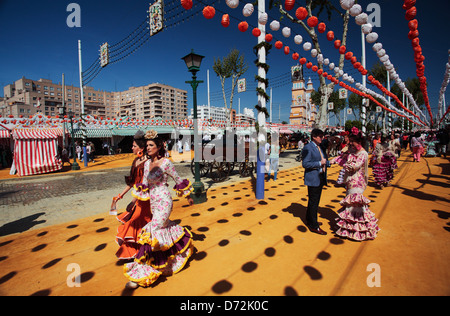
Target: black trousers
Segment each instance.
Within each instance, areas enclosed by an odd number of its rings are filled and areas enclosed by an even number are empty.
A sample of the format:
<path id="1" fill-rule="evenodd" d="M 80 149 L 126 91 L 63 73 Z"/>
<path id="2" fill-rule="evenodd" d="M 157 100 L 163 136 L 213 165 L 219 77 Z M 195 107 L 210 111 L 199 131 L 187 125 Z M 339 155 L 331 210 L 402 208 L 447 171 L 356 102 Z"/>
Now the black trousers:
<path id="1" fill-rule="evenodd" d="M 319 227 L 317 217 L 318 209 L 321 196 L 324 183 L 324 181 L 321 181 L 321 185 L 317 187 L 309 186 L 308 187 L 308 203 L 306 215 L 306 221 L 308 226 L 314 229 L 320 228 Z"/>

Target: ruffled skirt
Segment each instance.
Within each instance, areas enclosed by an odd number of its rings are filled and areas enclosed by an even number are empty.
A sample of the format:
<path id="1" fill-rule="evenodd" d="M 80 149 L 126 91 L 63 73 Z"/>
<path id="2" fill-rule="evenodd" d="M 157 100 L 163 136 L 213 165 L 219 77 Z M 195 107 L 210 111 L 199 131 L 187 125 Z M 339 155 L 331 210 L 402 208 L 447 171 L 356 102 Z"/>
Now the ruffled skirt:
<path id="1" fill-rule="evenodd" d="M 383 183 L 387 183 L 393 179 L 394 170 L 397 169 L 397 164 L 395 156 L 391 154 L 385 154 L 381 159 L 381 163 L 379 163 L 375 161 L 373 164 L 373 173 L 375 182 L 378 186 L 385 184 Z"/>
<path id="2" fill-rule="evenodd" d="M 377 224 L 378 220 L 376 218 L 374 213 L 369 210 L 368 205 L 370 202 L 369 198 L 364 197 L 362 193 L 352 193 L 354 194 L 349 194 L 339 203 L 343 206 L 339 211 L 339 218 L 337 218 L 337 224 L 339 228 L 336 233 L 339 236 L 359 241 L 375 239 L 377 237 L 377 233 L 380 229 Z"/>
<path id="3" fill-rule="evenodd" d="M 124 273 L 127 278 L 143 287 L 149 286 L 157 280 L 160 275 L 171 275 L 180 271 L 186 264 L 193 251 L 192 234 L 187 228 L 178 225 L 171 221 L 168 221 L 168 226 L 161 228 L 153 227 L 151 222 L 143 228 L 138 241 L 141 246 L 134 261 L 124 265 Z"/>
<path id="4" fill-rule="evenodd" d="M 117 216 L 117 218 L 123 225 L 119 226 L 117 230 L 116 241 L 119 246 L 116 256 L 120 259 L 131 259 L 135 258 L 140 246 L 138 243 L 138 237 L 143 227 L 152 220 L 152 216 L 149 202 L 137 200 L 135 208 L 132 212 L 125 212 Z"/>

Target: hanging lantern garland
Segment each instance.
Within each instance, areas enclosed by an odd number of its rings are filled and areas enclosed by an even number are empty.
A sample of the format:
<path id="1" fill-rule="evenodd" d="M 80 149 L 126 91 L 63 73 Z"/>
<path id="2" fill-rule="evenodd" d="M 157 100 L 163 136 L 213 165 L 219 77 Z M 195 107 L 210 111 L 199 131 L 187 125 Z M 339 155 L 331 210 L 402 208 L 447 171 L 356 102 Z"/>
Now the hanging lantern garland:
<path id="1" fill-rule="evenodd" d="M 420 124 L 411 120 L 405 115 L 398 113 L 394 110 L 385 107 L 377 101 L 369 94 L 362 92 L 347 85 L 305 59 L 300 57 L 298 53 L 294 52 L 291 57 L 295 60 L 299 60 L 300 64 L 304 65 L 318 74 L 352 92 L 362 96 L 371 100 L 386 110 L 406 118 L 414 124 Z M 363 13 L 360 5 L 354 4 L 354 0 L 341 0 L 341 6 L 348 9 L 351 15 L 355 17 L 355 22 L 361 26 L 368 42 L 373 44 L 378 38 L 378 34 L 371 32 L 372 26 L 367 23 L 368 18 L 367 14 Z M 305 51 L 311 50 L 311 54 L 313 58 L 317 58 L 319 64 L 325 63 L 332 70 L 353 84 L 354 79 L 346 74 L 327 59 L 324 60 L 323 55 L 318 53 L 316 49 L 312 49 L 312 44 L 306 41 L 303 46 Z M 350 60 L 355 68 L 363 75 L 367 75 L 367 70 L 357 61 L 352 52 L 347 51 L 347 48 L 341 44 L 340 40 L 335 40 L 334 45 L 341 55 L 342 53 L 346 60 Z M 318 20 L 316 16 L 312 16 L 306 21 L 309 27 L 318 27 L 318 32 L 322 33 L 326 32 L 326 24 Z M 266 46 L 267 52 L 271 47 L 270 43 L 274 37 L 270 34 L 265 34 L 265 41 L 254 47 L 256 53 L 260 45 Z M 296 11 L 295 15 L 300 20 L 304 20 L 308 15 L 308 11 L 303 7 L 299 7 Z M 208 6 L 203 9 L 203 15 L 208 19 L 212 19 L 215 14 L 215 8 Z M 243 9 L 243 15 L 247 17 L 253 13 L 254 9 L 253 4 L 246 4 Z M 271 31 L 278 31 L 280 28 L 280 23 L 274 19 L 270 24 Z M 243 21 L 238 24 L 238 29 L 242 32 L 246 32 L 248 28 L 248 23 Z M 228 14 L 223 14 L 221 24 L 225 27 L 229 27 L 229 18 Z M 227 0 L 226 3 L 231 8 L 236 8 L 239 4 L 239 0 Z M 418 118 L 421 123 L 425 125 L 414 113 L 405 108 L 398 98 L 394 94 L 390 95 L 406 110 Z M 293 10 L 292 1 L 288 0 L 284 2 L 286 10 Z M 326 35 L 328 41 L 334 41 L 334 31 L 328 31 Z M 299 45 L 304 41 L 301 35 L 294 36 L 294 42 Z M 270 99 L 263 89 L 257 88 L 258 94 L 263 96 L 266 100 Z M 290 28 L 286 27 L 282 30 L 283 37 L 290 37 Z M 264 15 L 257 20 L 262 24 L 267 24 L 267 15 Z M 269 66 L 256 61 L 255 63 L 258 67 L 262 66 L 267 73 Z M 256 81 L 263 81 L 268 87 L 268 80 L 255 75 Z M 259 36 L 262 32 L 257 28 L 253 28 L 252 33 L 255 36 Z M 284 44 L 280 41 L 276 41 L 275 46 L 278 49 L 282 49 Z M 379 84 L 374 84 L 385 93 L 389 94 L 389 91 Z M 259 111 L 265 112 L 266 117 L 269 116 L 265 108 L 258 108 L 258 105 L 254 107 Z M 286 45 L 283 50 L 287 56 L 290 52 L 290 48 Z M 366 90 L 377 96 L 381 96 L 368 89 Z M 190 7 L 188 3 L 182 6 Z M 412 10 L 410 14 L 415 16 Z"/>
<path id="2" fill-rule="evenodd" d="M 433 117 L 429 101 L 427 89 L 427 79 L 425 76 L 425 67 L 423 62 L 425 58 L 422 54 L 422 50 L 420 46 L 418 26 L 418 22 L 415 18 L 417 14 L 417 9 L 415 6 L 416 0 L 404 0 L 403 9 L 406 9 L 405 19 L 409 21 L 408 26 L 410 30 L 407 37 L 411 40 L 414 52 L 414 60 L 416 63 L 416 74 L 419 80 L 420 84 L 420 88 L 422 92 L 424 101 L 428 111 L 430 117 L 431 125 L 433 125 Z"/>

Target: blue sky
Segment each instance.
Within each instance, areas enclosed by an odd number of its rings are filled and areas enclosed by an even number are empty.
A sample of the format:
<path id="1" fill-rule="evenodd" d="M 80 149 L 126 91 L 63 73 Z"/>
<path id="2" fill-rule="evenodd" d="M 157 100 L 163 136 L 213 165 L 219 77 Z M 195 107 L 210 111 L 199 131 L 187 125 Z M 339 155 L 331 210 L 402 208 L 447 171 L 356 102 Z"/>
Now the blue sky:
<path id="1" fill-rule="evenodd" d="M 97 0 L 59 1 L 0 0 L 0 86 L 4 86 L 24 76 L 31 79 L 45 78 L 57 82 L 61 82 L 61 74 L 65 73 L 66 84 L 79 85 L 77 44 L 80 39 L 82 43 L 83 71 L 87 69 L 98 57 L 99 46 L 105 41 L 111 45 L 119 42 L 135 30 L 146 18 L 149 1 L 135 0 Z M 207 104 L 206 71 L 210 71 L 211 106 L 223 106 L 220 83 L 212 68 L 214 58 L 226 56 L 232 48 L 239 49 L 250 67 L 245 76 L 250 87 L 257 86 L 254 80 L 257 70 L 253 63 L 256 58 L 252 48 L 258 42 L 251 32 L 251 27 L 244 34 L 237 29 L 238 20 L 246 20 L 250 25 L 257 26 L 257 13 L 246 19 L 242 14 L 242 8 L 247 1 L 241 1 L 238 9 L 230 9 L 223 1 L 202 0 L 203 3 L 210 4 L 231 16 L 230 27 L 224 28 L 220 23 L 222 13 L 218 11 L 213 19 L 208 20 L 200 13 L 186 20 L 178 14 L 179 23 L 150 38 L 142 47 L 126 58 L 112 65 L 105 67 L 89 85 L 107 91 L 118 91 L 155 82 L 165 83 L 188 91 L 188 105 L 192 106 L 191 88 L 185 82 L 190 76 L 181 58 L 193 49 L 198 53 L 205 56 L 198 78 L 205 81 L 198 89 L 198 104 Z M 450 1 L 427 0 L 417 2 L 420 39 L 426 66 L 425 74 L 428 80 L 428 92 L 433 113 L 437 111 L 437 103 L 450 47 L 449 24 Z M 416 76 L 411 43 L 407 36 L 408 28 L 401 0 L 381 0 L 377 1 L 358 1 L 365 11 L 369 3 L 378 3 L 381 8 L 381 27 L 374 29 L 380 35 L 378 41 L 382 43 L 402 80 Z M 270 69 L 267 76 L 272 85 L 273 120 L 278 121 L 280 109 L 281 120 L 288 121 L 291 98 L 291 83 L 285 79 L 294 63 L 290 55 L 286 55 L 280 50 L 273 48 L 267 58 Z M 309 54 L 293 42 L 294 34 L 301 34 L 306 41 L 309 36 L 298 26 L 294 26 L 285 19 L 280 24 L 292 28 L 292 35 L 288 40 L 281 35 L 281 31 L 273 32 L 266 26 L 268 32 L 307 59 L 312 60 Z M 361 52 L 360 28 L 351 17 L 348 47 L 360 60 Z M 65 22 L 69 14 L 66 9 L 71 2 L 79 3 L 81 10 L 81 27 L 69 28 Z M 254 108 L 257 103 L 257 93 L 253 90 L 236 95 L 233 107 L 237 109 L 239 97 L 242 107 Z M 338 64 L 338 53 L 327 41 L 324 34 L 318 34 L 324 55 Z M 324 14 L 318 18 L 335 32 L 337 38 L 341 37 L 341 27 L 336 14 L 330 22 Z M 370 45 L 366 43 L 368 69 L 378 60 Z M 167 0 L 166 11 L 180 12 L 179 0 Z M 344 69 L 361 83 L 361 77 L 348 62 Z M 316 89 L 318 86 L 317 75 L 305 69 L 305 76 L 312 78 Z M 269 12 L 269 22 L 281 16 L 275 9 Z M 298 0 L 292 14 L 298 6 L 306 4 L 304 0 Z M 204 5 L 194 0 L 194 4 Z M 339 1 L 333 0 L 339 6 Z"/>

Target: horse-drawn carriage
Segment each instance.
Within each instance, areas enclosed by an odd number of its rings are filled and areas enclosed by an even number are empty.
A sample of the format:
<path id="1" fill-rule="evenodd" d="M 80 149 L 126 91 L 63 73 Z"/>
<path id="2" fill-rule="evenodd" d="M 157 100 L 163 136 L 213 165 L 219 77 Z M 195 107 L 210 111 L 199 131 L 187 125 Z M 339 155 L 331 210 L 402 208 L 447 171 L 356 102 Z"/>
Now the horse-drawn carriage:
<path id="1" fill-rule="evenodd" d="M 236 167 L 238 167 L 240 177 L 246 177 L 250 176 L 255 168 L 256 163 L 252 161 L 256 161 L 256 147 L 253 156 L 250 146 L 250 142 L 238 142 L 234 141 L 227 146 L 226 140 L 224 137 L 222 141 L 218 140 L 211 142 L 206 142 L 202 143 L 201 154 L 201 158 L 199 161 L 200 176 L 203 177 L 209 176 L 213 182 L 221 182 L 226 180 Z M 195 172 L 195 157 L 191 162 L 191 171 L 193 175 Z"/>

